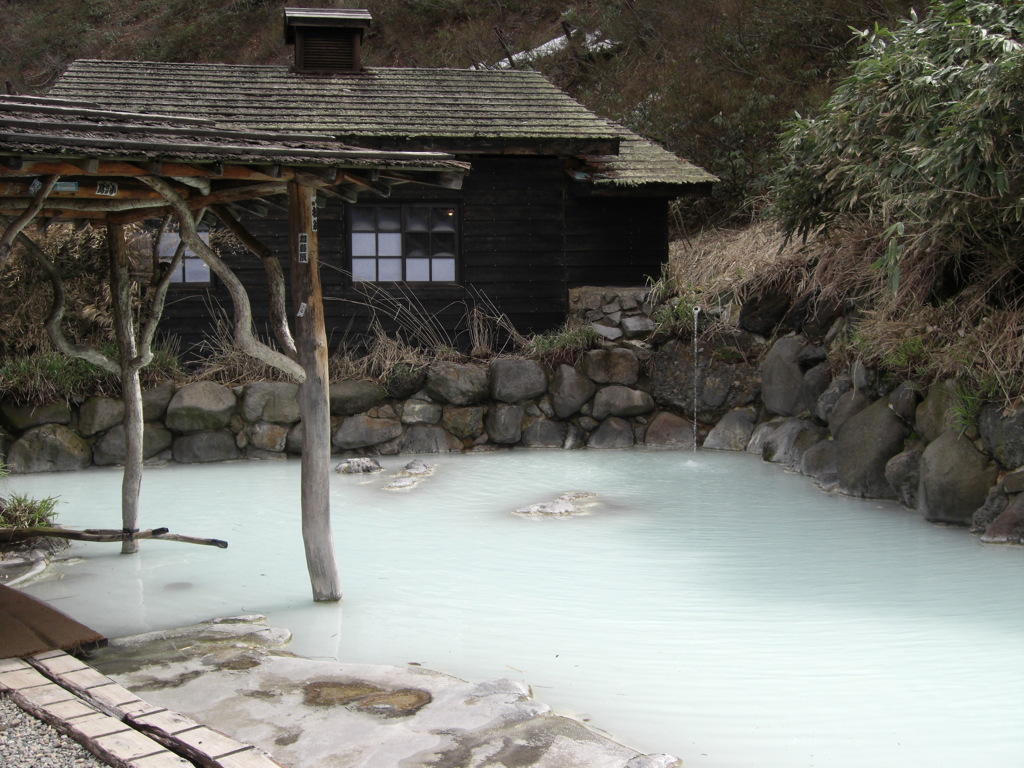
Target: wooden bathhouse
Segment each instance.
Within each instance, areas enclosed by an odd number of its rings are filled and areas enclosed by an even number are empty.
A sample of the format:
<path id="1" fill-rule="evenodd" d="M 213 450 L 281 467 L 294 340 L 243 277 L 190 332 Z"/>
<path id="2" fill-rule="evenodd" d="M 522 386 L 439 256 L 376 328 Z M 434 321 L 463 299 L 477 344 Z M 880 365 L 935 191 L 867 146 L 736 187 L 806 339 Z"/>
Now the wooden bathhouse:
<path id="1" fill-rule="evenodd" d="M 379 162 L 390 152 L 440 151 L 470 165 L 468 174 L 445 172 L 405 176 L 397 167 L 346 179 L 341 172 L 326 180 L 318 196 L 318 232 L 327 329 L 332 346 L 365 331 L 374 312 L 387 324 L 380 298 L 397 295 L 431 317 L 455 341 L 463 331 L 467 307 L 483 302 L 508 316 L 521 331 L 546 331 L 564 322 L 569 288 L 584 285 L 641 286 L 648 277 L 657 277 L 668 252 L 668 203 L 678 197 L 708 194 L 716 178 L 624 128 L 589 111 L 536 72 L 517 70 L 370 68 L 362 66 L 360 53 L 371 14 L 350 9 L 285 9 L 284 40 L 294 46 L 294 66 L 199 64 L 88 60 L 75 61 L 55 84 L 49 95 L 114 110 L 212 121 L 218 128 L 293 137 L 316 135 L 372 151 Z M 185 259 L 167 304 L 163 328 L 188 344 L 199 341 L 209 327 L 211 306 L 230 304 L 227 292 L 198 259 Z M 246 228 L 282 258 L 289 252 L 287 210 L 271 196 L 234 208 Z M 257 326 L 267 315 L 261 262 L 243 253 L 226 257 L 250 289 Z M 253 170 L 273 179 L 276 167 L 267 163 Z"/>

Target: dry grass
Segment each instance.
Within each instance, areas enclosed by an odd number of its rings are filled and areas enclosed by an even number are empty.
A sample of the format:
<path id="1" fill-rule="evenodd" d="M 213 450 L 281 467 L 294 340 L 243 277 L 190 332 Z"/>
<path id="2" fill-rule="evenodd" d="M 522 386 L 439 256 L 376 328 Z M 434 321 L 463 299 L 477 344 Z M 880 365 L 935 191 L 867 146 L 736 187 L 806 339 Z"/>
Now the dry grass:
<path id="1" fill-rule="evenodd" d="M 759 223 L 741 230 L 713 230 L 689 241 L 674 243 L 663 285 L 678 297 L 675 314 L 681 322 L 693 306 L 726 308 L 723 317 L 729 317 L 748 298 L 772 288 L 796 297 L 809 295 L 829 305 L 856 305 L 848 332 L 837 339 L 831 351 L 834 368 L 843 367 L 858 359 L 886 374 L 926 386 L 939 380 L 956 379 L 963 403 L 1000 402 L 1008 407 L 1016 404 L 1024 390 L 1024 296 L 1017 287 L 1021 282 L 1020 268 L 1012 259 L 989 256 L 986 263 L 971 265 L 977 279 L 949 296 L 937 296 L 934 289 L 947 265 L 932 253 L 901 260 L 899 285 L 894 285 L 876 264 L 883 254 L 882 237 L 864 228 L 841 230 L 827 237 L 812 237 L 806 242 L 789 241 L 770 223 Z"/>

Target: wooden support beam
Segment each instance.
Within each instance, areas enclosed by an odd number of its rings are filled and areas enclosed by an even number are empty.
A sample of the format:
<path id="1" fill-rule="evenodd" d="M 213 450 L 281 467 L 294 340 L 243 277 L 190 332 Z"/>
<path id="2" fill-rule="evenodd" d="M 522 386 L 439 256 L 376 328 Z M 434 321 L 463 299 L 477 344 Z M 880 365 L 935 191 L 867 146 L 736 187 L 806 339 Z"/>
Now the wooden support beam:
<path id="1" fill-rule="evenodd" d="M 252 181 L 286 181 L 293 177 L 290 169 L 282 168 L 279 176 L 276 177 L 247 166 L 211 164 L 207 165 L 163 162 L 163 175 L 175 177 L 197 177 Z M 45 175 L 59 175 L 80 176 L 84 173 L 82 168 L 69 159 L 49 159 L 27 160 L 9 157 L 6 161 L 0 162 L 0 177 L 12 174 L 20 176 Z M 122 161 L 101 159 L 94 175 L 114 177 L 121 176 L 137 176 L 151 175 L 150 171 L 137 164 Z M 12 160 L 17 160 L 16 167 L 11 167 Z"/>
<path id="2" fill-rule="evenodd" d="M 301 475 L 301 507 L 303 539 L 314 601 L 336 601 L 341 599 L 341 588 L 337 570 L 330 520 L 330 466 L 331 438 L 328 390 L 327 344 L 322 291 L 319 274 L 318 231 L 315 188 L 292 181 L 289 185 L 289 219 L 290 265 L 293 310 L 296 317 L 296 344 L 299 362 L 305 373 L 305 380 L 299 387 L 298 398 L 303 426 L 303 445 Z"/>
<path id="3" fill-rule="evenodd" d="M 371 174 L 361 175 L 346 171 L 339 170 L 337 175 L 336 182 L 340 184 L 352 184 L 363 188 L 381 197 L 389 197 L 393 186 L 390 182 L 380 180 L 378 171 L 375 171 Z"/>
<path id="4" fill-rule="evenodd" d="M 114 200 L 163 200 L 158 194 L 147 188 L 121 182 L 91 178 L 78 184 L 78 189 L 64 191 L 58 186 L 50 195 L 48 200 L 85 199 Z M 0 180 L 0 198 L 27 198 L 31 196 L 29 180 Z"/>
<path id="5" fill-rule="evenodd" d="M 24 168 L 25 162 L 23 158 L 19 156 L 5 156 L 0 159 L 0 169 L 11 171 L 20 171 Z"/>
<path id="6" fill-rule="evenodd" d="M 88 158 L 78 161 L 74 161 L 73 164 L 79 167 L 87 174 L 96 174 L 98 170 L 100 162 L 98 158 Z"/>
<path id="7" fill-rule="evenodd" d="M 398 182 L 413 183 L 439 187 L 447 189 L 458 190 L 462 188 L 463 180 L 465 174 L 449 172 L 430 172 L 408 173 L 389 170 L 382 172 L 382 178 Z"/>

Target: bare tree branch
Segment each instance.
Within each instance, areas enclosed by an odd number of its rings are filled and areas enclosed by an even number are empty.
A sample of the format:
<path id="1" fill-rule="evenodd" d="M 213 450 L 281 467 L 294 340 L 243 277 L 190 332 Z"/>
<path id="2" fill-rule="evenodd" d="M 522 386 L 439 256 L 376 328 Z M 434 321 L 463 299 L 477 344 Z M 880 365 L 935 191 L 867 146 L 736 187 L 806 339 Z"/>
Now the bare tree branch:
<path id="1" fill-rule="evenodd" d="M 297 359 L 296 347 L 287 318 L 286 299 L 286 287 L 283 272 L 278 259 L 273 250 L 259 240 L 223 205 L 216 205 L 211 207 L 213 212 L 248 250 L 261 259 L 265 271 L 268 287 L 268 297 L 271 328 L 277 341 L 289 357 Z"/>
<path id="2" fill-rule="evenodd" d="M 7 226 L 6 230 L 0 238 L 0 271 L 4 268 L 10 256 L 14 241 L 21 232 L 41 210 L 46 199 L 59 179 L 60 175 L 53 175 L 46 178 L 35 195 L 32 203 L 17 217 Z"/>
<path id="3" fill-rule="evenodd" d="M 27 252 L 46 274 L 50 281 L 53 293 L 50 313 L 44 322 L 44 326 L 51 341 L 59 351 L 70 357 L 82 359 L 106 371 L 119 375 L 121 371 L 120 366 L 113 360 L 94 348 L 79 345 L 72 342 L 64 335 L 61 324 L 66 308 L 63 282 L 58 270 L 40 246 L 22 232 L 16 236 L 16 241 L 25 248 Z M 8 224 L 7 220 L 0 216 L 0 225 Z"/>
<path id="4" fill-rule="evenodd" d="M 217 254 L 198 236 L 195 219 L 188 203 L 178 195 L 166 181 L 158 177 L 146 176 L 138 179 L 161 194 L 174 209 L 182 238 L 198 257 L 202 259 L 225 285 L 231 295 L 234 307 L 234 331 L 235 341 L 243 352 L 286 373 L 298 382 L 305 382 L 306 375 L 302 367 L 288 356 L 271 348 L 257 339 L 253 331 L 252 311 L 246 290 L 239 279 Z"/>

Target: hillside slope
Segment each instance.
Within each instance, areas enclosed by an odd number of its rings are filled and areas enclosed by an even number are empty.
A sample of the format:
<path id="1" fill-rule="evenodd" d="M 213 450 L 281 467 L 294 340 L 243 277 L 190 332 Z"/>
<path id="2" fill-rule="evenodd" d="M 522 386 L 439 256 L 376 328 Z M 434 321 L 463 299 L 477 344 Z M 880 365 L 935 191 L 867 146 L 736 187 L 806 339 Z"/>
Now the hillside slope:
<path id="1" fill-rule="evenodd" d="M 309 0 L 288 4 L 313 6 L 358 5 L 368 7 L 376 18 L 364 51 L 367 65 L 464 67 L 501 61 L 509 53 L 529 49 L 573 29 L 577 41 L 586 33 L 597 33 L 616 44 L 596 54 L 574 45 L 532 64 L 590 108 L 620 122 L 717 174 L 722 180 L 713 199 L 702 204 L 688 224 L 745 219 L 764 190 L 781 120 L 813 108 L 826 97 L 835 78 L 845 73 L 851 30 L 900 17 L 910 8 L 909 0 L 773 0 L 756 4 L 717 0 L 584 0 L 570 4 L 565 0 L 371 0 L 337 3 Z M 37 0 L 0 0 L 0 78 L 19 93 L 43 93 L 75 58 L 286 64 L 291 56 L 282 39 L 283 0 Z"/>

